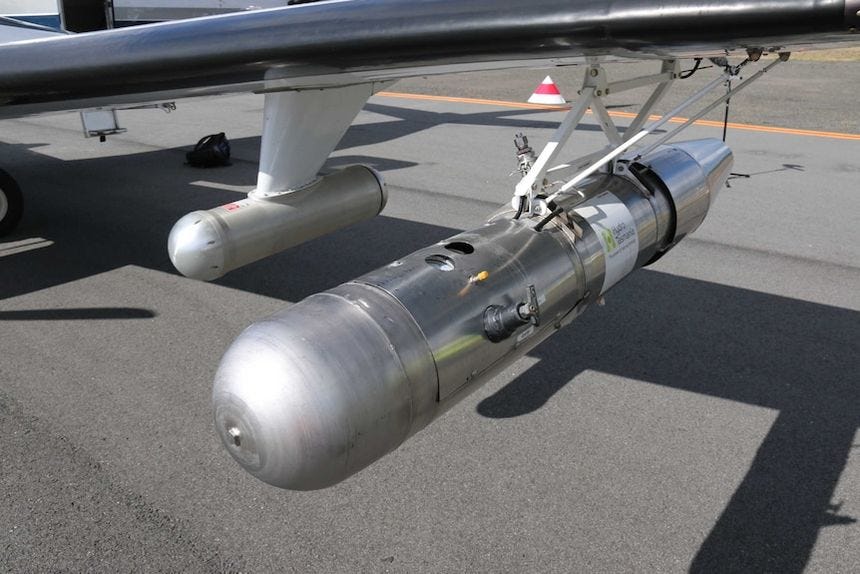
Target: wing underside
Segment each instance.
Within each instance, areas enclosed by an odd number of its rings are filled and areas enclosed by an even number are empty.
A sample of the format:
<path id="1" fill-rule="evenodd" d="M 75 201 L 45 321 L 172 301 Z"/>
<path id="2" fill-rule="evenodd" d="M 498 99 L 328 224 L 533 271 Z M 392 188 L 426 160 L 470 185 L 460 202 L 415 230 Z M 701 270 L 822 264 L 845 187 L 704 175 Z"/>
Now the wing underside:
<path id="1" fill-rule="evenodd" d="M 768 51 L 801 49 L 854 40 L 860 0 L 665 1 L 517 0 L 332 0 L 289 7 L 52 38 L 0 44 L 0 117 L 91 107 L 109 102 L 123 104 L 229 92 L 313 88 L 382 81 L 415 75 L 508 67 L 569 65 L 597 57 L 605 60 L 707 56 L 753 48 Z"/>

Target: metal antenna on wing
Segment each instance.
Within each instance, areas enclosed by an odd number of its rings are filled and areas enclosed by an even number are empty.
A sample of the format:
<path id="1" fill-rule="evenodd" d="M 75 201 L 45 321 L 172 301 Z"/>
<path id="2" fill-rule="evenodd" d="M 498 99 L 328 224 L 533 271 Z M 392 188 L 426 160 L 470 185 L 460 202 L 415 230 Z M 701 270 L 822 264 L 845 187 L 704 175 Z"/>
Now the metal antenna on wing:
<path id="1" fill-rule="evenodd" d="M 727 136 L 727 131 L 730 107 L 732 88 L 731 83 L 734 78 L 738 76 L 742 68 L 748 64 L 758 62 L 761 58 L 764 52 L 760 49 L 753 49 L 751 48 L 747 50 L 747 58 L 733 69 L 726 60 L 725 68 L 730 74 L 726 81 L 726 96 L 724 114 L 724 120 L 722 140 L 725 143 Z"/>
<path id="2" fill-rule="evenodd" d="M 735 73 L 726 80 L 726 89 L 727 91 L 724 112 L 724 118 L 722 140 L 725 143 L 727 139 L 727 132 L 730 109 L 732 87 L 731 83 L 733 78 L 740 70 L 741 66 L 751 62 L 758 62 L 763 54 L 761 50 L 748 49 L 748 58 L 735 69 Z M 738 173 L 732 172 L 726 180 L 725 184 L 727 188 L 731 188 L 730 180 L 734 178 L 749 178 L 749 174 Z"/>

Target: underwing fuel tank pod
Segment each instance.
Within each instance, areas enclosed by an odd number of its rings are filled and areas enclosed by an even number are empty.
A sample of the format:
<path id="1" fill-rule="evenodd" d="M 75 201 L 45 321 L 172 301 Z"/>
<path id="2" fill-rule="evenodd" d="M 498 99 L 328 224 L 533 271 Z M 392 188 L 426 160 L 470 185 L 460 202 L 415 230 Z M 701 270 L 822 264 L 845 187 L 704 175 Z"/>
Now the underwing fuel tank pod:
<path id="1" fill-rule="evenodd" d="M 632 271 L 656 259 L 700 225 L 733 166 L 731 151 L 719 140 L 698 140 L 661 147 L 615 175 L 595 175 L 583 182 L 577 194 L 557 197 L 552 215 L 516 220 L 511 210 L 497 214 L 483 227 L 455 236 L 325 292 L 314 295 L 246 329 L 225 353 L 216 376 L 213 393 L 216 427 L 227 450 L 249 473 L 277 487 L 299 490 L 320 489 L 342 481 L 394 449 L 482 384 L 584 311 Z"/>
<path id="2" fill-rule="evenodd" d="M 248 198 L 208 210 L 189 213 L 177 221 L 168 237 L 168 253 L 175 267 L 186 277 L 207 281 L 217 279 L 230 271 L 312 239 L 375 216 L 381 212 L 387 201 L 386 190 L 380 174 L 366 166 L 354 165 L 321 178 L 309 186 L 273 197 L 255 197 L 253 193 Z"/>

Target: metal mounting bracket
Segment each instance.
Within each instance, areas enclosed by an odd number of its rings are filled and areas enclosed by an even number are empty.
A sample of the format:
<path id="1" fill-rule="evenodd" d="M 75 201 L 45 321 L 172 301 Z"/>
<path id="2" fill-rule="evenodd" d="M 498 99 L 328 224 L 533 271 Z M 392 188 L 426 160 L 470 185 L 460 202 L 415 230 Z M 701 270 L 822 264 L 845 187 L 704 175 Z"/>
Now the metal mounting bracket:
<path id="1" fill-rule="evenodd" d="M 677 79 L 682 78 L 679 60 L 663 60 L 659 73 L 610 83 L 604 70 L 597 62 L 588 65 L 578 98 L 528 171 L 515 187 L 512 205 L 528 216 L 541 216 L 546 214 L 548 205 L 561 194 L 574 193 L 578 184 L 599 170 L 615 171 L 617 160 L 634 160 L 652 151 L 669 140 L 782 62 L 787 61 L 790 54 L 784 53 L 736 86 L 731 83 L 747 65 L 760 59 L 761 51 L 751 49 L 746 60 L 732 67 L 725 59 L 714 59 L 714 64 L 724 68 L 721 74 L 661 117 L 652 118 L 651 114 Z M 551 166 L 589 109 L 594 113 L 609 144 L 602 149 L 559 165 Z M 607 95 L 655 84 L 653 91 L 629 126 L 622 132 L 614 123 L 602 99 Z M 727 84 L 729 89 L 720 97 L 684 121 L 681 125 L 645 146 L 639 144 L 643 139 L 652 134 L 700 101 L 718 87 Z M 542 201 L 535 198 L 539 195 L 546 196 Z"/>

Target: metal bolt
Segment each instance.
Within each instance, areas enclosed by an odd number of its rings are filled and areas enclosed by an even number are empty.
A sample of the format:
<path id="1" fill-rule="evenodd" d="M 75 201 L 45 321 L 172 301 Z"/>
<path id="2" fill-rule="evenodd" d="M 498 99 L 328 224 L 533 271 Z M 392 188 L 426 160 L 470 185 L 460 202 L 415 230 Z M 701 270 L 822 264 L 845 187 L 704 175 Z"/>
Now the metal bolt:
<path id="1" fill-rule="evenodd" d="M 227 434 L 232 438 L 233 444 L 237 447 L 241 447 L 241 433 L 238 427 L 232 427 L 227 430 Z"/>
<path id="2" fill-rule="evenodd" d="M 599 73 L 597 69 L 596 68 L 592 68 L 590 71 L 591 78 L 592 77 L 596 77 L 598 74 Z"/>

